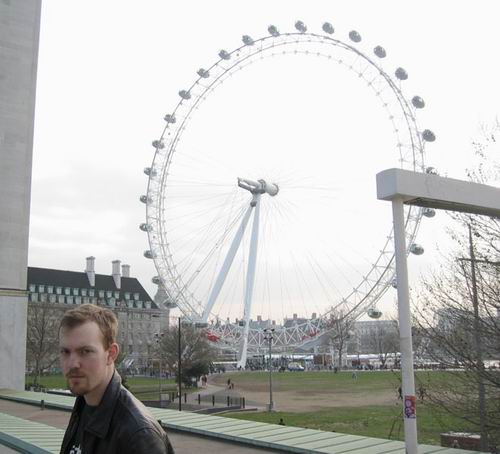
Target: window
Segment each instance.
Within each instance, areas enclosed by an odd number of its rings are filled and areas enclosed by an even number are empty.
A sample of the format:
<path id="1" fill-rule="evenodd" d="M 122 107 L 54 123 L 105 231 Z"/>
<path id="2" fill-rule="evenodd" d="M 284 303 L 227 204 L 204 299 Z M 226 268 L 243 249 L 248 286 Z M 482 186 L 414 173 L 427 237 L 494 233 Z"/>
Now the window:
<path id="1" fill-rule="evenodd" d="M 43 285 L 39 285 L 38 288 L 40 293 L 45 293 L 45 286 Z"/>
<path id="2" fill-rule="evenodd" d="M 38 293 L 30 293 L 30 301 L 33 302 L 37 302 L 38 300 Z"/>
<path id="3" fill-rule="evenodd" d="M 62 293 L 62 287 L 58 287 L 60 286 L 56 287 L 56 293 L 57 295 L 61 295 Z"/>
<path id="4" fill-rule="evenodd" d="M 78 296 L 78 291 L 79 289 L 77 288 L 73 288 L 73 294 L 74 296 Z"/>
<path id="5" fill-rule="evenodd" d="M 54 294 L 49 294 L 49 302 L 52 303 L 56 303 L 56 297 L 58 297 Z"/>
<path id="6" fill-rule="evenodd" d="M 79 296 L 75 296 L 75 304 L 81 304 L 81 297 Z"/>
<path id="7" fill-rule="evenodd" d="M 69 304 L 74 304 L 74 300 L 73 296 L 67 296 L 66 299 L 66 303 Z"/>
<path id="8" fill-rule="evenodd" d="M 99 290 L 99 296 L 100 298 L 104 298 L 104 292 L 103 290 Z"/>
<path id="9" fill-rule="evenodd" d="M 29 287 L 29 291 L 33 293 L 34 292 L 36 291 L 36 286 L 34 284 L 30 284 Z"/>
<path id="10" fill-rule="evenodd" d="M 83 302 L 84 304 L 88 304 L 90 302 L 89 297 L 85 296 L 83 298 Z"/>
<path id="11" fill-rule="evenodd" d="M 91 300 L 91 304 L 97 305 L 97 297 L 92 297 L 90 298 Z"/>
<path id="12" fill-rule="evenodd" d="M 40 293 L 40 301 L 44 303 L 47 302 L 47 295 L 46 293 L 42 293 L 41 295 Z"/>
<path id="13" fill-rule="evenodd" d="M 127 300 L 131 299 L 130 298 L 130 292 L 125 292 L 124 294 L 124 298 Z"/>
<path id="14" fill-rule="evenodd" d="M 64 290 L 65 295 L 67 295 L 67 296 L 71 294 L 71 288 L 67 287 Z"/>
<path id="15" fill-rule="evenodd" d="M 119 291 L 115 291 L 114 293 L 114 297 L 115 299 L 119 299 Z"/>
<path id="16" fill-rule="evenodd" d="M 106 296 L 107 298 L 111 298 L 112 296 L 112 291 L 108 291 L 110 290 L 106 291 Z"/>
<path id="17" fill-rule="evenodd" d="M 111 307 L 114 307 L 115 305 L 115 299 L 113 298 L 109 298 L 108 303 Z"/>
<path id="18" fill-rule="evenodd" d="M 47 286 L 47 292 L 50 294 L 54 293 L 53 292 L 53 286 Z"/>
<path id="19" fill-rule="evenodd" d="M 138 301 L 139 299 L 139 293 L 134 293 L 134 294 L 133 296 L 134 300 Z"/>
<path id="20" fill-rule="evenodd" d="M 94 289 L 89 289 L 89 295 L 90 297 L 94 297 L 95 296 Z"/>
<path id="21" fill-rule="evenodd" d="M 65 300 L 65 296 L 60 294 L 58 294 L 57 297 L 57 302 L 61 304 L 64 304 Z"/>
<path id="22" fill-rule="evenodd" d="M 81 295 L 83 296 L 87 296 L 87 289 L 81 289 Z"/>

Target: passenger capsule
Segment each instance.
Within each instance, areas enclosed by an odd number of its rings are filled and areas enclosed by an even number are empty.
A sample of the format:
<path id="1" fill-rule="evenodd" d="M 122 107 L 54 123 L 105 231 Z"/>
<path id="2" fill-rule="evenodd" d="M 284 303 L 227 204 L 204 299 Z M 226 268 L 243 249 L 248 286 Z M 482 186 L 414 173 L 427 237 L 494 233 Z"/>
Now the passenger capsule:
<path id="1" fill-rule="evenodd" d="M 322 28 L 325 33 L 332 34 L 334 33 L 334 28 L 331 23 L 327 22 L 325 22 L 322 27 Z"/>
<path id="2" fill-rule="evenodd" d="M 153 203 L 152 202 L 152 198 L 145 195 L 141 195 L 139 199 L 142 203 L 147 204 Z"/>
<path id="3" fill-rule="evenodd" d="M 349 37 L 353 42 L 358 43 L 362 40 L 361 36 L 357 31 L 353 30 L 349 32 Z"/>
<path id="4" fill-rule="evenodd" d="M 229 53 L 225 50 L 221 50 L 218 55 L 219 55 L 220 58 L 224 60 L 229 60 L 231 57 Z"/>
<path id="5" fill-rule="evenodd" d="M 415 255 L 421 255 L 424 253 L 424 249 L 421 245 L 414 243 L 410 246 L 410 252 Z"/>
<path id="6" fill-rule="evenodd" d="M 405 69 L 404 69 L 400 67 L 396 69 L 395 74 L 396 78 L 400 80 L 407 80 L 408 78 L 408 74 Z"/>
<path id="7" fill-rule="evenodd" d="M 435 216 L 436 212 L 433 208 L 424 208 L 423 211 L 423 216 L 428 217 L 426 218 L 431 218 Z"/>
<path id="8" fill-rule="evenodd" d="M 250 46 L 254 45 L 254 40 L 248 35 L 243 35 L 242 37 L 242 41 L 245 45 Z"/>
<path id="9" fill-rule="evenodd" d="M 412 103 L 414 107 L 420 109 L 425 107 L 425 103 L 423 99 L 419 96 L 414 96 L 412 99 Z"/>
<path id="10" fill-rule="evenodd" d="M 141 223 L 139 226 L 140 230 L 144 231 L 145 232 L 151 232 L 153 229 L 151 225 L 146 223 Z"/>
<path id="11" fill-rule="evenodd" d="M 157 149 L 163 149 L 165 146 L 162 140 L 155 140 L 153 141 L 152 142 L 152 146 Z"/>
<path id="12" fill-rule="evenodd" d="M 191 97 L 190 91 L 182 90 L 178 92 L 178 93 L 181 98 L 185 100 L 189 100 Z"/>
<path id="13" fill-rule="evenodd" d="M 276 26 L 272 25 L 270 25 L 267 30 L 271 36 L 276 37 L 280 35 L 280 33 Z"/>
<path id="14" fill-rule="evenodd" d="M 374 53 L 377 57 L 381 58 L 385 58 L 386 57 L 386 53 L 385 49 L 381 46 L 376 46 L 374 49 Z"/>
<path id="15" fill-rule="evenodd" d="M 198 75 L 202 78 L 208 78 L 210 75 L 209 71 L 204 69 L 205 68 L 200 68 L 197 72 Z"/>
<path id="16" fill-rule="evenodd" d="M 427 129 L 422 132 L 422 138 L 427 142 L 434 142 L 436 139 L 436 137 L 434 133 L 430 130 Z"/>
<path id="17" fill-rule="evenodd" d="M 378 319 L 382 316 L 382 312 L 377 308 L 376 307 L 368 309 L 367 313 L 369 317 L 374 319 Z"/>
<path id="18" fill-rule="evenodd" d="M 143 252 L 144 257 L 145 257 L 149 259 L 153 259 L 157 257 L 156 253 L 154 251 L 150 250 L 147 250 Z"/>
<path id="19" fill-rule="evenodd" d="M 301 21 L 297 21 L 295 24 L 295 28 L 301 33 L 305 33 L 307 30 L 307 28 L 305 24 Z"/>
<path id="20" fill-rule="evenodd" d="M 171 114 L 166 114 L 164 118 L 165 121 L 170 124 L 174 124 L 176 122 L 176 118 L 175 115 Z"/>

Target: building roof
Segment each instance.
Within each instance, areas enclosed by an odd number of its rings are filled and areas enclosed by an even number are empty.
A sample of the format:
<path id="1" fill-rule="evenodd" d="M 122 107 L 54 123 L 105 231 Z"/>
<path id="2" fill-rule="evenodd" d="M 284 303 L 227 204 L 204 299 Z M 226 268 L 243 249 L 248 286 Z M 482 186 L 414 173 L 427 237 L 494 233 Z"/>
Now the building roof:
<path id="1" fill-rule="evenodd" d="M 73 288 L 82 288 L 108 291 L 117 291 L 114 280 L 112 275 L 95 274 L 95 286 L 91 288 L 86 272 L 79 272 L 53 269 L 33 267 L 28 267 L 28 290 L 30 284 L 41 285 L 48 285 Z M 138 280 L 137 278 L 121 276 L 120 300 L 124 300 L 124 292 L 135 293 L 139 293 L 139 299 L 142 301 L 152 301 L 152 308 L 157 308 L 157 306 Z"/>

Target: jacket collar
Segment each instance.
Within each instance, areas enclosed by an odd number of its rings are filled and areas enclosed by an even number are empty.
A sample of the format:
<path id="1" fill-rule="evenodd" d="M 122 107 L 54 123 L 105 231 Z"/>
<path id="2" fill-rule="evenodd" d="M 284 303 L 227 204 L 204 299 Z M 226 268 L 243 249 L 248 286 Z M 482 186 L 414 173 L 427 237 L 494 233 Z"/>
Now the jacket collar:
<path id="1" fill-rule="evenodd" d="M 100 403 L 85 427 L 85 431 L 89 432 L 100 438 L 105 438 L 108 432 L 114 412 L 116 404 L 118 400 L 118 396 L 121 389 L 121 376 L 115 371 L 104 393 Z M 84 402 L 84 397 L 79 396 L 75 404 L 75 409 L 78 413 L 82 410 Z"/>

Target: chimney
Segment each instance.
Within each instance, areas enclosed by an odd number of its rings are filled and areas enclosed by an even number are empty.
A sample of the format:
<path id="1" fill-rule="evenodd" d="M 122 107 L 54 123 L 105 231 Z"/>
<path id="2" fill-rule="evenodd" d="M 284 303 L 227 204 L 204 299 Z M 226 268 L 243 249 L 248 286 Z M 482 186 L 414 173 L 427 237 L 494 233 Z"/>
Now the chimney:
<path id="1" fill-rule="evenodd" d="M 119 260 L 116 260 L 112 261 L 112 275 L 116 288 L 119 289 L 121 288 L 121 278 L 120 267 L 121 261 Z"/>
<path id="2" fill-rule="evenodd" d="M 314 321 L 317 317 L 317 316 L 316 312 L 313 312 L 312 314 L 312 318 Z"/>
<path id="3" fill-rule="evenodd" d="M 259 316 L 258 314 L 257 319 L 258 322 L 262 322 L 262 318 L 260 314 Z"/>
<path id="4" fill-rule="evenodd" d="M 130 265 L 126 264 L 124 264 L 121 266 L 122 270 L 122 277 L 130 277 Z"/>
<path id="5" fill-rule="evenodd" d="M 91 287 L 95 287 L 95 271 L 94 267 L 95 261 L 95 257 L 91 256 L 86 258 L 86 267 L 85 271 L 86 273 Z"/>
<path id="6" fill-rule="evenodd" d="M 295 312 L 293 315 L 293 319 L 296 320 L 297 319 L 297 315 Z"/>

